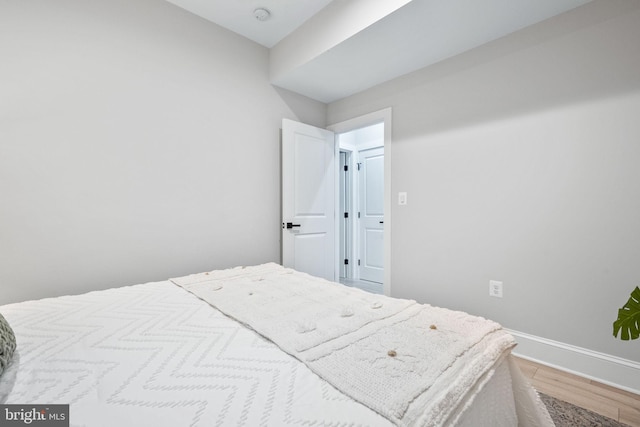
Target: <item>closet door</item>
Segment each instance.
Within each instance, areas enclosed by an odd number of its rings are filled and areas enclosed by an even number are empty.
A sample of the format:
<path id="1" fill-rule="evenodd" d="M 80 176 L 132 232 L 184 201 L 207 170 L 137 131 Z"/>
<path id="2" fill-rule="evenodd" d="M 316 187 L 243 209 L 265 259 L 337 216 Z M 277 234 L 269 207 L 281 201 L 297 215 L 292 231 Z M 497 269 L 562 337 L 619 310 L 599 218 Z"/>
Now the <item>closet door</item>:
<path id="1" fill-rule="evenodd" d="M 383 284 L 384 276 L 384 147 L 364 150 L 359 152 L 360 169 L 359 173 L 360 183 L 360 194 L 359 207 L 360 211 L 359 226 L 360 248 L 360 260 L 359 271 L 360 279 Z"/>

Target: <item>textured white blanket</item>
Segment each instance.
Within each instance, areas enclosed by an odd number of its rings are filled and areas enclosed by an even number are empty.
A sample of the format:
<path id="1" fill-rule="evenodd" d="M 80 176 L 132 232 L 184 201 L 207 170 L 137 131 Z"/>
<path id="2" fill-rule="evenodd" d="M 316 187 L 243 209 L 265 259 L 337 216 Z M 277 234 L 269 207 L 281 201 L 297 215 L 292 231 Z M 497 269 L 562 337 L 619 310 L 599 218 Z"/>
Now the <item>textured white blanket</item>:
<path id="1" fill-rule="evenodd" d="M 400 426 L 418 425 L 437 426 L 454 423 L 464 406 L 490 377 L 494 368 L 515 344 L 513 338 L 494 322 L 468 314 L 368 293 L 287 269 L 275 264 L 266 264 L 258 266 L 214 271 L 170 280 L 271 340 L 288 353 L 296 357 L 339 390 L 376 411 Z"/>

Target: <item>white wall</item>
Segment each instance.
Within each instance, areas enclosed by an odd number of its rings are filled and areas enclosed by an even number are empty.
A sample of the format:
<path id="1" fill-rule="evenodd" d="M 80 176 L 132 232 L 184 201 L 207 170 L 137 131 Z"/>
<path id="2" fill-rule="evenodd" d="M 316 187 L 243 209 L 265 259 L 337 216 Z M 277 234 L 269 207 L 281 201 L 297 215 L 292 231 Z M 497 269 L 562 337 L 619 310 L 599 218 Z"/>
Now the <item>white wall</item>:
<path id="1" fill-rule="evenodd" d="M 327 123 L 334 123 L 387 107 L 393 107 L 393 146 L 391 162 L 392 201 L 400 190 L 408 192 L 408 205 L 392 207 L 391 265 L 391 295 L 466 311 L 494 319 L 508 328 L 640 363 L 639 342 L 622 342 L 612 337 L 612 323 L 633 288 L 640 283 L 640 72 L 640 3 L 633 1 L 598 1 L 467 53 L 329 105 Z M 504 299 L 488 297 L 489 279 L 504 281 Z"/>
<path id="2" fill-rule="evenodd" d="M 268 50 L 161 0 L 106 0 L 92 1 L 0 0 L 0 288 L 0 303 L 72 293 L 142 282 L 214 268 L 279 260 L 280 210 L 279 130 L 283 116 L 321 126 L 325 125 L 326 105 L 272 87 L 268 80 Z"/>

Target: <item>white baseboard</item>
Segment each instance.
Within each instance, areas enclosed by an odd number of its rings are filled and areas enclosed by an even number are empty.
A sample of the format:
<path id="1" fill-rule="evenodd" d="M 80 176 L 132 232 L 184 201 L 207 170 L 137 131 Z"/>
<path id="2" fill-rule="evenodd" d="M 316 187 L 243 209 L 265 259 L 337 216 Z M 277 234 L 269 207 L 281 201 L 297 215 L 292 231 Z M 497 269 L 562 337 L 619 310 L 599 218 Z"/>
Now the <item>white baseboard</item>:
<path id="1" fill-rule="evenodd" d="M 513 351 L 514 355 L 548 366 L 635 393 L 640 395 L 640 363 L 560 342 L 547 339 L 517 331 L 507 329 L 516 339 L 518 345 Z"/>

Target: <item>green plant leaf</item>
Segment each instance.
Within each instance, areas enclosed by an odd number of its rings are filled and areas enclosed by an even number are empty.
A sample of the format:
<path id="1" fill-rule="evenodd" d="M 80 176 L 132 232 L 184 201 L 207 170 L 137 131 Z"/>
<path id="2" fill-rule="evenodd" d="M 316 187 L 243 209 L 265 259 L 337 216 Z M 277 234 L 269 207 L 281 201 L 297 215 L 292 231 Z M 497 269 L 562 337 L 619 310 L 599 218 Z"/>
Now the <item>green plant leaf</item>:
<path id="1" fill-rule="evenodd" d="M 632 292 L 630 298 L 624 306 L 618 310 L 618 318 L 613 324 L 613 334 L 616 338 L 620 332 L 620 339 L 624 340 L 637 339 L 640 337 L 640 288 L 636 287 Z"/>

